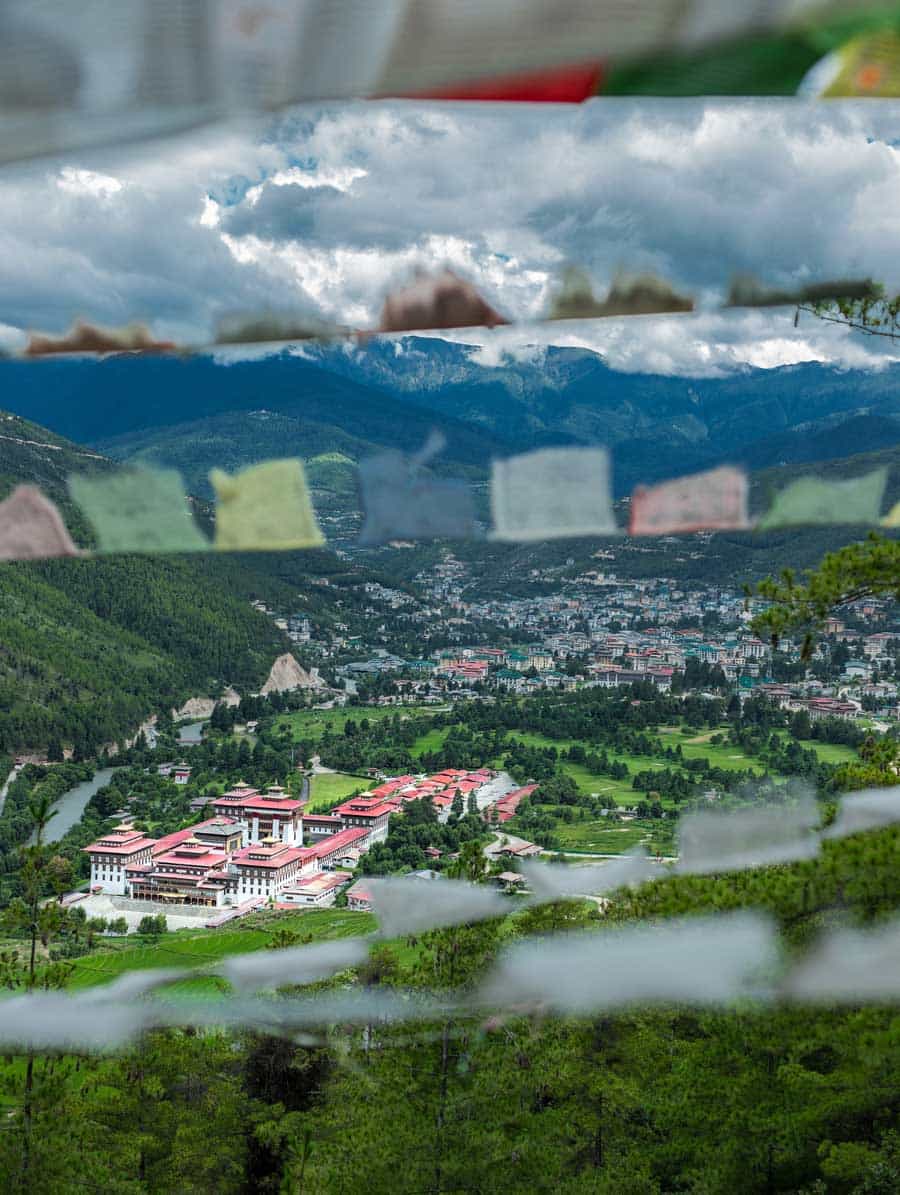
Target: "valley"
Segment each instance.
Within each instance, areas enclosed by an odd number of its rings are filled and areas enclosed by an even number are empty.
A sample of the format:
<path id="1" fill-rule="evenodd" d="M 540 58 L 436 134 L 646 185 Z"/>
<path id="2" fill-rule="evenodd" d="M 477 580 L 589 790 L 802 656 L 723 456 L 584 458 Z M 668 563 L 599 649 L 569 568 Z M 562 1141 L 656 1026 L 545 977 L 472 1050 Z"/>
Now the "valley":
<path id="1" fill-rule="evenodd" d="M 477 367 L 461 347 L 409 341 L 392 362 L 381 353 L 278 358 L 259 364 L 107 360 L 72 379 L 66 363 L 41 363 L 54 386 L 14 389 L 22 411 L 58 430 L 8 415 L 9 441 L 0 439 L 0 496 L 22 480 L 40 484 L 60 506 L 81 545 L 92 540 L 65 488 L 69 471 L 159 462 L 182 469 L 201 525 L 212 523 L 208 471 L 293 452 L 303 457 L 329 546 L 309 552 L 65 560 L 3 566 L 0 582 L 0 771 L 19 758 L 0 815 L 0 951 L 5 985 L 84 993 L 161 968 L 174 973 L 155 1001 L 229 1013 L 239 995 L 217 970 L 228 957 L 365 939 L 366 960 L 314 985 L 326 1021 L 332 996 L 440 997 L 472 987 L 504 950 L 548 933 L 589 935 L 653 918 L 744 907 L 768 909 L 790 950 L 849 906 L 876 917 L 897 904 L 893 828 L 825 845 L 821 859 L 719 876 L 673 875 L 685 814 L 793 808 L 813 791 L 823 820 L 850 788 L 895 784 L 900 704 L 900 623 L 890 600 L 851 601 L 818 638 L 808 660 L 799 637 L 784 636 L 776 651 L 754 633 L 753 618 L 765 607 L 742 589 L 783 565 L 802 566 L 858 534 L 855 528 L 511 545 L 479 541 L 359 549 L 356 462 L 386 445 L 415 451 L 438 423 L 449 444 L 434 472 L 468 481 L 485 522 L 489 458 L 545 443 L 612 442 L 620 522 L 631 483 L 735 458 L 751 466 L 753 509 L 804 468 L 836 479 L 887 464 L 889 500 L 900 497 L 900 427 L 887 378 L 837 377 L 817 366 L 706 382 L 614 377 L 592 353 L 552 352 L 542 366 Z M 521 1087 L 519 1123 L 547 1143 L 548 1122 L 533 1093 L 552 1089 L 570 1139 L 595 1076 L 624 1076 L 615 1106 L 642 1115 L 650 1097 L 659 1120 L 685 1115 L 682 1097 L 656 1083 L 662 1051 L 699 1085 L 727 1052 L 726 1028 L 662 1010 L 616 1020 L 616 1045 L 581 1038 L 583 1024 L 503 1014 L 503 1032 L 437 1029 L 433 1042 L 419 1024 L 378 1025 L 367 1045 L 343 1025 L 323 1024 L 297 1042 L 253 1030 L 154 1030 L 136 1048 L 108 1058 L 44 1057 L 36 1066 L 38 1090 L 90 1113 L 110 1183 L 133 1165 L 133 1125 L 164 1107 L 180 1157 L 195 1125 L 206 1157 L 211 1126 L 250 1160 L 274 1131 L 279 1160 L 311 1133 L 314 1175 L 332 1175 L 327 1157 L 349 1125 L 365 1141 L 372 1099 L 405 1093 L 391 1114 L 413 1144 L 421 1138 L 414 1100 L 434 1111 L 435 1049 L 455 1052 L 448 1092 L 488 1120 Z M 440 882 L 464 877 L 503 894 L 501 917 L 419 934 L 381 937 L 369 885 L 383 875 L 408 885 L 411 904 Z M 654 882 L 597 898 L 533 902 L 521 871 L 531 856 L 586 869 L 583 888 L 633 850 L 649 854 Z M 836 1053 L 835 1083 L 878 1083 L 855 1035 L 832 1013 L 814 1023 Z M 633 1170 L 641 1156 L 666 1169 L 660 1146 L 631 1127 L 616 1146 Z M 794 1050 L 798 1037 L 788 1014 L 747 1033 Z M 22 1092 L 28 1063 L 17 1057 L 0 1065 L 0 1089 Z M 822 1081 L 807 1050 L 794 1073 Z M 39 911 L 53 925 L 28 953 Z M 873 1011 L 867 1032 L 888 1034 L 887 1020 Z M 29 849 L 46 862 L 38 879 L 27 862 Z M 746 1110 L 730 1087 L 718 1102 Z M 22 1095 L 0 1096 L 14 1115 Z"/>

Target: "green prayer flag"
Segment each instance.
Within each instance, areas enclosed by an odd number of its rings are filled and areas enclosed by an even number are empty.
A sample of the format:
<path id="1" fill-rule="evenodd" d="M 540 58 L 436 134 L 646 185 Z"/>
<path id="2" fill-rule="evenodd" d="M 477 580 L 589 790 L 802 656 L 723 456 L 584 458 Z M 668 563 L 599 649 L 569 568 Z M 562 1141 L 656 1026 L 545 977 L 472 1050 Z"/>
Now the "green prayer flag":
<path id="1" fill-rule="evenodd" d="M 217 495 L 215 545 L 218 550 L 280 550 L 321 546 L 324 542 L 311 502 L 302 462 L 296 458 L 270 461 L 247 468 L 232 476 L 218 469 L 210 471 L 210 479 Z"/>
<path id="2" fill-rule="evenodd" d="M 887 479 L 887 468 L 882 468 L 858 478 L 832 482 L 813 477 L 802 478 L 792 483 L 775 496 L 771 509 L 759 522 L 758 530 L 769 530 L 787 526 L 815 524 L 877 524 Z"/>
<path id="3" fill-rule="evenodd" d="M 68 483 L 72 498 L 81 507 L 97 534 L 99 552 L 182 552 L 207 550 L 211 546 L 194 521 L 187 502 L 183 479 L 176 470 L 140 467 L 121 471 L 106 477 L 78 475 L 70 476 Z"/>

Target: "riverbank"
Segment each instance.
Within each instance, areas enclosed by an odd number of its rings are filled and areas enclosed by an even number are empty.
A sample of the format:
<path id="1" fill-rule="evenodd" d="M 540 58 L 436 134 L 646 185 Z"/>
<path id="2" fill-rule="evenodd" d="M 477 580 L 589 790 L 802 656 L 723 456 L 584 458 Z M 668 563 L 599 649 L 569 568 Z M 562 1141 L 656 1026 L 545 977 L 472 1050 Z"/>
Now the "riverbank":
<path id="1" fill-rule="evenodd" d="M 91 779 L 80 783 L 62 794 L 52 807 L 56 815 L 50 819 L 43 840 L 48 843 L 58 842 L 74 826 L 79 822 L 88 803 L 98 790 L 109 782 L 116 769 L 111 767 L 98 770 Z M 35 841 L 33 834 L 28 843 Z"/>

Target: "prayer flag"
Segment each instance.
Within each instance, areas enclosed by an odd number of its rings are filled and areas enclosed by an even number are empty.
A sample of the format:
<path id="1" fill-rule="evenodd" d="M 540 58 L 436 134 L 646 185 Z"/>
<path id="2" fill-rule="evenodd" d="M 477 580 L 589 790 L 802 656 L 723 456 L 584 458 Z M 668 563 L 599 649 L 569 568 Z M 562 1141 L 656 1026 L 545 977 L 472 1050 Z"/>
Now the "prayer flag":
<path id="1" fill-rule="evenodd" d="M 604 448 L 551 448 L 492 462 L 491 504 L 494 524 L 492 539 L 523 542 L 568 537 L 618 534 L 611 503 L 609 457 Z"/>
<path id="2" fill-rule="evenodd" d="M 232 476 L 219 469 L 210 471 L 210 479 L 217 496 L 215 546 L 219 550 L 245 551 L 252 550 L 285 550 L 321 546 L 324 542 L 311 502 L 302 462 L 296 458 L 269 461 L 247 468 Z"/>
<path id="3" fill-rule="evenodd" d="M 887 468 L 881 468 L 859 478 L 832 482 L 813 477 L 800 478 L 777 494 L 769 511 L 758 523 L 758 530 L 768 530 L 797 525 L 814 524 L 877 524 L 887 478 Z"/>
<path id="4" fill-rule="evenodd" d="M 35 357 L 68 353 L 163 352 L 176 349 L 174 342 L 156 340 L 144 324 L 136 323 L 113 329 L 104 328 L 78 319 L 69 331 L 61 337 L 32 332 L 24 356 Z"/>
<path id="5" fill-rule="evenodd" d="M 631 501 L 629 535 L 655 535 L 684 533 L 703 530 L 744 529 L 749 527 L 747 512 L 747 498 L 748 486 L 746 474 L 739 468 L 726 466 L 650 487 L 638 486 L 633 492 Z"/>
<path id="6" fill-rule="evenodd" d="M 448 270 L 432 275 L 421 273 L 411 283 L 390 293 L 385 301 L 378 331 L 384 333 L 459 327 L 505 325 L 508 321 L 487 303 L 472 284 Z"/>
<path id="7" fill-rule="evenodd" d="M 472 538 L 475 531 L 474 504 L 470 488 L 460 481 L 417 476 L 417 470 L 431 452 L 427 444 L 425 450 L 412 459 L 395 450 L 389 450 L 361 461 L 359 467 L 360 494 L 365 517 L 359 543 L 371 546 L 397 539 Z"/>
<path id="8" fill-rule="evenodd" d="M 693 299 L 679 294 L 665 281 L 649 274 L 615 279 L 605 299 L 601 301 L 596 299 L 590 278 L 580 267 L 570 266 L 563 273 L 561 290 L 554 300 L 548 319 L 559 320 L 689 312 L 693 311 L 694 305 Z"/>
<path id="9" fill-rule="evenodd" d="M 73 498 L 82 509 L 96 532 L 99 552 L 181 552 L 206 550 L 210 545 L 194 521 L 188 506 L 182 476 L 175 470 L 148 468 L 133 468 L 106 477 L 75 475 L 69 478 L 69 488 Z"/>

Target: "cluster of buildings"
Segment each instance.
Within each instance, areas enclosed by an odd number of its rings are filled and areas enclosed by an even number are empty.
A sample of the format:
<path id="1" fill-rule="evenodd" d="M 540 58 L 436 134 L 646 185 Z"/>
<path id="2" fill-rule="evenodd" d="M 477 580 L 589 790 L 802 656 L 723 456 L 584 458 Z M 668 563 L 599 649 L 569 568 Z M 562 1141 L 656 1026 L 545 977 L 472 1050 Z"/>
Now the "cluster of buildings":
<path id="1" fill-rule="evenodd" d="M 446 822 L 458 793 L 465 809 L 469 798 L 473 796 L 481 809 L 488 803 L 480 798 L 497 774 L 490 768 L 471 770 L 448 768 L 429 776 L 408 774 L 386 779 L 375 787 L 358 796 L 350 798 L 327 815 L 306 815 L 304 824 L 315 829 L 316 833 L 325 834 L 337 832 L 347 826 L 365 825 L 369 829 L 372 843 L 387 836 L 388 820 L 391 814 L 401 812 L 408 803 L 428 797 L 438 812 L 438 819 Z"/>
<path id="2" fill-rule="evenodd" d="M 531 783 L 507 793 L 488 806 L 487 813 L 490 820 L 501 824 L 511 819 L 517 812 L 519 806 L 524 799 L 531 796 L 538 786 L 536 783 Z"/>
<path id="3" fill-rule="evenodd" d="M 835 694 L 834 687 L 814 681 L 797 685 L 766 682 L 756 687 L 755 692 L 765 695 L 781 708 L 791 712 L 805 711 L 812 722 L 827 718 L 853 719 L 861 715 L 862 707 L 858 698 L 850 696 L 844 689 Z"/>
<path id="4" fill-rule="evenodd" d="M 390 779 L 361 795 L 348 798 L 327 814 L 304 814 L 304 801 L 289 796 L 281 786 L 270 786 L 263 793 L 242 782 L 212 801 L 213 817 L 155 840 L 125 821 L 84 849 L 91 864 L 90 890 L 161 905 L 222 906 L 254 906 L 272 901 L 289 905 L 320 906 L 330 905 L 349 877 L 364 852 L 387 836 L 389 819 L 409 802 L 429 796 L 445 820 L 457 792 L 465 799 L 482 791 L 496 775 L 487 768 L 476 771 L 449 769 L 431 776 L 403 776 Z"/>
<path id="5" fill-rule="evenodd" d="M 526 597 L 483 597 L 469 565 L 448 554 L 415 578 L 420 598 L 369 583 L 370 614 L 387 619 L 379 628 L 420 623 L 425 631 L 439 621 L 444 642 L 453 643 L 413 660 L 380 647 L 367 648 L 361 637 L 343 641 L 343 650 L 369 654 L 336 668 L 349 687 L 354 677 L 391 675 L 395 692 L 377 698 L 382 705 L 410 700 L 427 704 L 499 692 L 527 695 L 553 689 L 565 691 L 588 684 L 612 688 L 645 680 L 664 692 L 671 687 L 674 674 L 685 670 L 692 659 L 720 669 L 726 682 L 743 692 L 769 679 L 770 647 L 751 633 L 749 623 L 762 604 L 746 601 L 744 594 L 716 585 L 691 587 L 668 578 L 625 579 L 597 568 L 558 580 L 557 592 Z M 830 651 L 841 642 L 854 644 L 839 681 L 856 689 L 855 697 L 877 697 L 886 716 L 896 701 L 900 632 L 875 628 L 886 623 L 890 610 L 886 603 L 867 600 L 848 607 L 847 621 L 872 628 L 873 634 L 854 629 L 839 618 L 830 619 L 818 659 L 827 661 Z M 472 639 L 484 627 L 494 628 L 487 645 Z M 800 645 L 782 643 L 786 657 L 799 659 Z M 515 643 L 513 647 L 497 647 L 498 639 Z"/>

